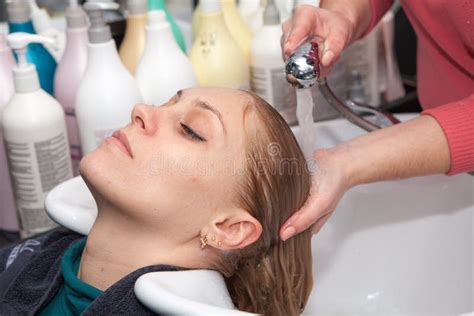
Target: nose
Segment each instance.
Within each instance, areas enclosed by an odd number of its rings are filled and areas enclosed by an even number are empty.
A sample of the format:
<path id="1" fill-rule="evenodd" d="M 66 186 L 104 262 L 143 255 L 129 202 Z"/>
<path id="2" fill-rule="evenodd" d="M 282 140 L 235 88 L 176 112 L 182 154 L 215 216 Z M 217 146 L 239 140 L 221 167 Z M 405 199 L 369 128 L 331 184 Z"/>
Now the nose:
<path id="1" fill-rule="evenodd" d="M 156 130 L 156 121 L 154 117 L 156 110 L 154 107 L 143 104 L 136 104 L 132 111 L 132 125 L 139 128 L 143 132 L 147 134 L 153 134 Z"/>

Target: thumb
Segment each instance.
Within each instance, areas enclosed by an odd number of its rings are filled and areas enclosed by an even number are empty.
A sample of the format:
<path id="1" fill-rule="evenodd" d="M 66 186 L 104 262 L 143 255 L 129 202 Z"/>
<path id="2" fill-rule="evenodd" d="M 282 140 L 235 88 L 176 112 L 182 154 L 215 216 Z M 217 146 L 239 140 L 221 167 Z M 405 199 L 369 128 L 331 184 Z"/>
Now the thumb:
<path id="1" fill-rule="evenodd" d="M 319 200 L 316 195 L 310 195 L 305 203 L 302 208 L 292 215 L 285 223 L 280 230 L 280 238 L 284 241 L 305 230 L 309 227 L 320 218 L 323 214 L 324 208 L 322 208 Z"/>
<path id="2" fill-rule="evenodd" d="M 320 218 L 312 225 L 311 232 L 313 234 L 317 234 L 325 224 L 328 220 L 332 214 L 333 213 L 328 213 Z"/>

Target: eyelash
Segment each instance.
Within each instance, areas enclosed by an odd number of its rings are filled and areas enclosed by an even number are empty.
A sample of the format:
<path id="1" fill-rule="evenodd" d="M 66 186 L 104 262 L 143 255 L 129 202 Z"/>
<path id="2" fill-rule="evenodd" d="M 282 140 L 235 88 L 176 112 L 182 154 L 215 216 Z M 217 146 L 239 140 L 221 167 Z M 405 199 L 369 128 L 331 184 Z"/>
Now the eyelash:
<path id="1" fill-rule="evenodd" d="M 198 141 L 204 142 L 207 140 L 203 138 L 203 137 L 198 134 L 188 126 L 185 124 L 181 122 L 180 124 L 183 129 L 184 133 L 191 138 Z"/>

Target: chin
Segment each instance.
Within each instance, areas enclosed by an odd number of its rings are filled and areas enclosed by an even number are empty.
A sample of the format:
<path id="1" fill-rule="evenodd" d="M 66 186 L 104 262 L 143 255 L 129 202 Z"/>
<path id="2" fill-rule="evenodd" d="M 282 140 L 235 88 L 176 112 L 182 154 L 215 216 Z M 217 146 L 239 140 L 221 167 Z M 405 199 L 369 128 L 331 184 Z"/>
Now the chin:
<path id="1" fill-rule="evenodd" d="M 138 207 L 142 201 L 137 201 L 136 194 L 131 194 L 131 189 L 139 185 L 139 182 L 135 182 L 135 177 L 133 174 L 134 167 L 121 159 L 118 155 L 122 155 L 122 153 L 111 150 L 104 144 L 98 148 L 84 156 L 81 161 L 79 167 L 79 172 L 92 194 L 98 206 L 103 203 L 115 206 L 115 209 L 123 211 L 132 214 L 137 211 Z"/>
<path id="2" fill-rule="evenodd" d="M 94 173 L 101 173 L 103 172 L 102 168 L 104 165 L 103 161 L 104 159 L 102 152 L 102 148 L 99 147 L 83 156 L 80 162 L 79 167 L 79 172 L 81 176 L 85 179 L 89 180 L 89 178 L 94 178 Z"/>
<path id="3" fill-rule="evenodd" d="M 107 194 L 107 190 L 114 191 L 119 190 L 113 186 L 119 186 L 121 182 L 121 175 L 117 170 L 123 170 L 117 163 L 109 152 L 101 145 L 100 147 L 85 155 L 80 162 L 79 168 L 79 172 L 82 177 L 95 197 L 96 193 L 106 196 L 111 194 Z"/>

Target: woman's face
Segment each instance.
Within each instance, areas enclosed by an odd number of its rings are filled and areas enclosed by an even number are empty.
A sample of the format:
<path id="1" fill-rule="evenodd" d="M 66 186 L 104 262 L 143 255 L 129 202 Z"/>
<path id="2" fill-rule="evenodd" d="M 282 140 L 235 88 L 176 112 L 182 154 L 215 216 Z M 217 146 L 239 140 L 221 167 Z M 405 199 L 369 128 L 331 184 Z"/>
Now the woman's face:
<path id="1" fill-rule="evenodd" d="M 85 156 L 80 165 L 81 174 L 89 185 L 97 199 L 112 205 L 145 228 L 175 231 L 179 229 L 191 234 L 199 235 L 199 231 L 214 213 L 233 207 L 233 201 L 245 168 L 245 142 L 244 125 L 250 127 L 256 125 L 256 117 L 247 110 L 252 100 L 246 93 L 230 89 L 211 88 L 207 89 L 188 89 L 177 93 L 172 99 L 162 106 L 156 107 L 140 104 L 134 107 L 130 124 L 117 131 L 114 137 L 106 139 L 97 149 Z"/>

